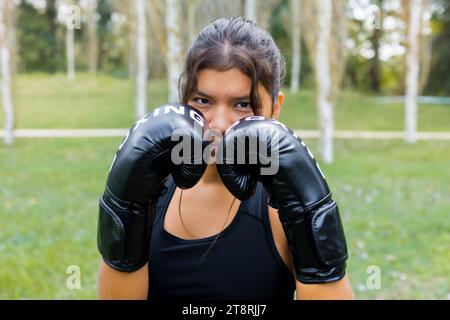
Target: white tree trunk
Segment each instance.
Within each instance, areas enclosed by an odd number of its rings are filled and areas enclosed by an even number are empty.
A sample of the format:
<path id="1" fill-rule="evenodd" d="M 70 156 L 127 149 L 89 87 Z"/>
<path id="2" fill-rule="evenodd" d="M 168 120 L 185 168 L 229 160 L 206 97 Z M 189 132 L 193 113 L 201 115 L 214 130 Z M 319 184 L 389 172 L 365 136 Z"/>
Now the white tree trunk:
<path id="1" fill-rule="evenodd" d="M 178 79 L 181 72 L 182 46 L 181 31 L 179 21 L 180 21 L 178 4 L 178 0 L 166 0 L 166 15 L 167 45 L 167 59 L 168 81 L 168 96 L 169 102 L 176 102 L 179 100 L 178 91 Z"/>
<path id="2" fill-rule="evenodd" d="M 66 52 L 67 72 L 67 76 L 68 80 L 73 81 L 75 76 L 75 68 L 74 47 L 74 30 L 72 27 L 68 27 L 67 29 L 66 27 Z"/>
<path id="3" fill-rule="evenodd" d="M 407 59 L 406 88 L 405 111 L 405 139 L 407 143 L 416 143 L 417 119 L 417 102 L 419 79 L 419 34 L 421 22 L 422 0 L 410 0 L 410 10 L 408 26 L 408 44 Z"/>
<path id="4" fill-rule="evenodd" d="M 2 0 L 0 7 L 0 59 L 1 77 L 2 97 L 2 101 L 5 113 L 5 124 L 4 133 L 5 131 L 4 140 L 5 144 L 10 145 L 13 143 L 14 116 L 13 109 L 13 105 L 11 89 L 10 66 L 10 52 L 8 36 L 9 33 L 7 29 L 8 25 L 5 20 L 6 20 L 5 13 L 7 13 L 6 6 L 12 6 L 14 3 L 4 3 L 9 0 Z"/>
<path id="5" fill-rule="evenodd" d="M 256 23 L 257 23 L 257 5 L 256 0 L 245 0 L 245 17 L 250 20 L 251 20 Z"/>
<path id="6" fill-rule="evenodd" d="M 136 20 L 136 52 L 137 56 L 136 85 L 136 114 L 139 119 L 144 116 L 146 112 L 147 98 L 147 77 L 148 73 L 147 58 L 147 39 L 146 30 L 147 26 L 146 19 L 146 13 L 145 0 L 134 0 Z"/>
<path id="7" fill-rule="evenodd" d="M 136 78 L 137 68 L 136 64 L 137 56 L 137 47 L 136 49 L 137 42 L 136 19 L 135 6 L 133 5 L 127 6 L 129 5 L 124 5 L 123 11 L 126 15 L 127 23 L 128 40 L 129 44 L 129 49 L 127 53 L 128 67 L 128 78 L 135 80 Z"/>
<path id="8" fill-rule="evenodd" d="M 187 14 L 188 14 L 187 20 L 188 18 L 188 23 L 187 23 L 189 38 L 189 42 L 193 42 L 195 38 L 197 33 L 196 24 L 196 13 L 198 9 L 198 0 L 188 0 L 188 10 Z"/>
<path id="9" fill-rule="evenodd" d="M 333 163 L 333 134 L 334 128 L 333 109 L 333 105 L 330 99 L 331 95 L 331 78 L 330 69 L 329 48 L 332 23 L 332 0 L 317 0 L 317 28 L 316 59 L 316 65 L 317 101 L 319 112 L 319 127 L 321 131 L 320 146 L 320 152 L 325 163 Z"/>
<path id="10" fill-rule="evenodd" d="M 301 37 L 300 0 L 291 0 L 292 24 L 292 61 L 291 78 L 290 89 L 295 92 L 299 91 L 300 82 L 301 60 Z"/>
<path id="11" fill-rule="evenodd" d="M 89 0 L 87 6 L 87 26 L 88 32 L 89 54 L 89 69 L 90 73 L 95 74 L 97 73 L 98 49 L 97 32 L 96 20 L 97 4 L 97 0 Z"/>

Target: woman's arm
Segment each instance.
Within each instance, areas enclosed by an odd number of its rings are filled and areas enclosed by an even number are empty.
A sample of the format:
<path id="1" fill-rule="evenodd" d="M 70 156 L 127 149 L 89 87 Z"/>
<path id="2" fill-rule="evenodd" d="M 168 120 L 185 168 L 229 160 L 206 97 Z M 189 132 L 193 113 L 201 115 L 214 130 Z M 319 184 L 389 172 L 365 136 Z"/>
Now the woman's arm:
<path id="1" fill-rule="evenodd" d="M 100 266 L 98 284 L 98 299 L 119 299 L 142 300 L 147 299 L 149 285 L 148 272 L 148 264 L 136 271 L 132 272 L 120 272 L 110 267 L 101 259 Z"/>
<path id="2" fill-rule="evenodd" d="M 341 280 L 333 282 L 322 284 L 303 284 L 297 280 L 296 283 L 296 300 L 347 300 L 354 299 L 353 293 L 348 277 L 344 276 Z"/>

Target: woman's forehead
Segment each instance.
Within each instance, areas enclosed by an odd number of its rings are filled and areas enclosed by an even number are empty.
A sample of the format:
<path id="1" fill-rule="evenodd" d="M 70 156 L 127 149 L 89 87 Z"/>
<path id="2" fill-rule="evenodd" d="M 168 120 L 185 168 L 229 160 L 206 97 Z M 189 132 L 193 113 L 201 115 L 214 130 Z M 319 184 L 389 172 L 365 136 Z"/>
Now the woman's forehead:
<path id="1" fill-rule="evenodd" d="M 241 98 L 250 96 L 252 84 L 250 77 L 243 73 L 237 69 L 232 69 L 225 71 L 219 71 L 212 69 L 203 69 L 198 72 L 197 79 L 197 93 L 200 93 L 207 97 L 213 97 L 219 95 L 223 95 L 232 98 Z M 264 86 L 260 82 L 258 85 L 258 94 L 265 96 L 265 95 L 270 96 L 270 95 Z"/>
<path id="2" fill-rule="evenodd" d="M 225 71 L 219 71 L 212 69 L 204 69 L 199 71 L 197 79 L 197 90 L 209 96 L 218 95 L 224 95 L 236 97 L 246 96 L 250 95 L 251 87 L 251 79 L 246 75 L 237 69 L 232 69 Z"/>

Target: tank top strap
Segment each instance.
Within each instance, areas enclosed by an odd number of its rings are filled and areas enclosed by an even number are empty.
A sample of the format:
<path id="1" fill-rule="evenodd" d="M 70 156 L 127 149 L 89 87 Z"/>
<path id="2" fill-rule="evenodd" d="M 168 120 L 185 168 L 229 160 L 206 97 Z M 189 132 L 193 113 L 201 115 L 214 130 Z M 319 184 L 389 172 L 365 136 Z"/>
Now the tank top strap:
<path id="1" fill-rule="evenodd" d="M 258 182 L 256 186 L 255 191 L 252 197 L 247 200 L 242 207 L 242 211 L 256 219 L 260 221 L 266 226 L 268 225 L 268 197 L 266 192 L 262 184 L 263 183 Z"/>

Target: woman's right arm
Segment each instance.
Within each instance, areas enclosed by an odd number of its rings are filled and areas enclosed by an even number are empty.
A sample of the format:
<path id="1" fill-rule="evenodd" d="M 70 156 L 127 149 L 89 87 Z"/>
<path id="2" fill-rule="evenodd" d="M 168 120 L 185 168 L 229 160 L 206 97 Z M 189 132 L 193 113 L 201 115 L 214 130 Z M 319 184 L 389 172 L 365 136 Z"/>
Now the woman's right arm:
<path id="1" fill-rule="evenodd" d="M 143 300 L 147 299 L 149 284 L 148 267 L 148 263 L 138 270 L 133 272 L 124 272 L 118 271 L 110 267 L 101 259 L 99 272 L 98 285 L 98 298 L 103 300 L 106 299 L 123 300 L 127 299 L 134 300 Z"/>

